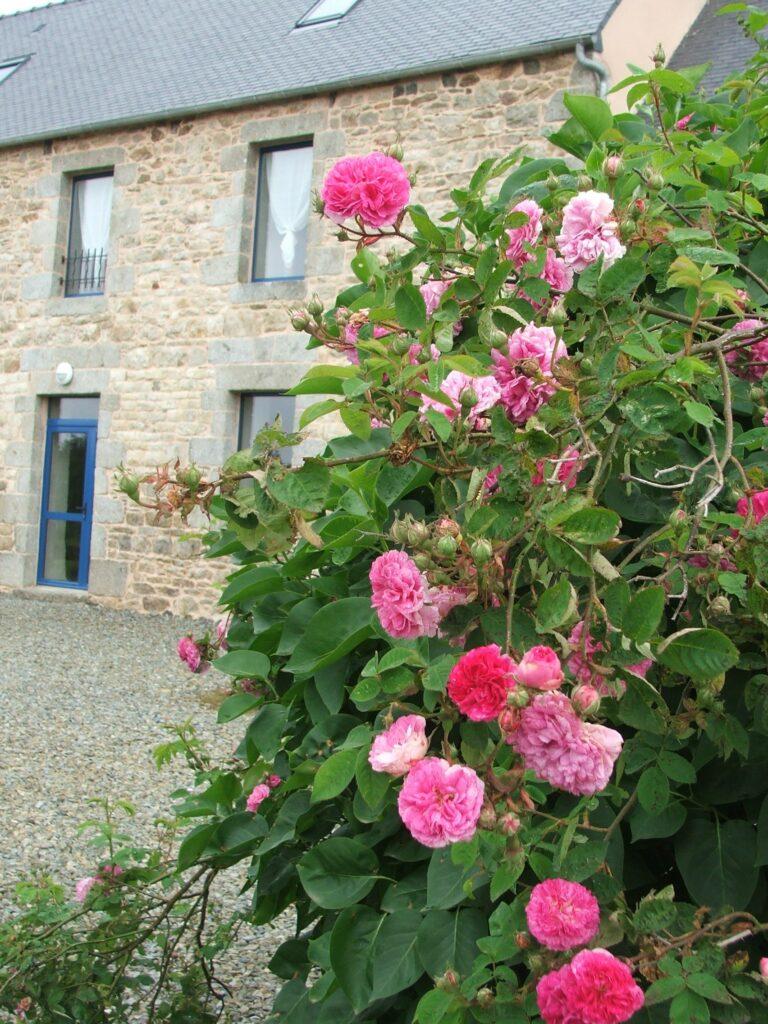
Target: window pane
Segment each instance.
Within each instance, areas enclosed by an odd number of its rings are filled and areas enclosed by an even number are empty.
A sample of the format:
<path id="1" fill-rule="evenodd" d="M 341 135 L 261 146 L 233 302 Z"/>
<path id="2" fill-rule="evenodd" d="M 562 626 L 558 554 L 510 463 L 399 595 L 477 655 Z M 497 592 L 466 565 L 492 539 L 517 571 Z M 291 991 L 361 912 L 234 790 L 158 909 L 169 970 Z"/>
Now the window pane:
<path id="1" fill-rule="evenodd" d="M 77 582 L 78 578 L 82 523 L 50 519 L 47 524 L 45 555 L 43 574 L 46 580 L 65 582 Z"/>
<path id="2" fill-rule="evenodd" d="M 48 416 L 52 419 L 63 419 L 94 420 L 98 419 L 99 401 L 99 396 L 62 396 L 49 398 Z"/>
<path id="3" fill-rule="evenodd" d="M 111 174 L 95 177 L 74 179 L 73 183 L 71 216 L 67 263 L 67 279 L 66 294 L 73 295 L 102 294 L 104 287 L 108 252 L 113 180 Z"/>
<path id="4" fill-rule="evenodd" d="M 253 272 L 254 281 L 304 277 L 313 151 L 311 145 L 264 151 L 260 153 Z"/>
<path id="5" fill-rule="evenodd" d="M 346 14 L 349 9 L 353 6 L 356 0 L 321 0 L 315 5 L 299 20 L 298 25 L 304 25 L 311 24 L 315 22 L 340 18 Z"/>
<path id="6" fill-rule="evenodd" d="M 4 81 L 19 67 L 21 62 L 9 63 L 11 64 L 0 65 L 0 84 Z"/>
<path id="7" fill-rule="evenodd" d="M 48 511 L 75 513 L 83 511 L 87 439 L 86 434 L 70 432 L 55 432 L 51 438 L 51 456 L 48 501 Z"/>
<path id="8" fill-rule="evenodd" d="M 241 396 L 241 410 L 238 449 L 250 448 L 256 435 L 263 427 L 273 424 L 279 414 L 283 431 L 289 433 L 294 430 L 295 400 L 293 396 L 271 393 L 260 394 L 245 394 Z M 284 464 L 289 465 L 292 457 L 292 447 L 280 448 L 277 453 Z"/>

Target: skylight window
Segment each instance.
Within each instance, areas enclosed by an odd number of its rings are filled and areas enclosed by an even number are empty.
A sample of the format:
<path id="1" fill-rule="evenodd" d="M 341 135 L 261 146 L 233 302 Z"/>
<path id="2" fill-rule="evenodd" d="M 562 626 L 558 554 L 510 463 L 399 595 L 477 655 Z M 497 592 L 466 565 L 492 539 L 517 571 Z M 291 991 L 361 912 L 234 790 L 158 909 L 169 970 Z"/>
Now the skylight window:
<path id="1" fill-rule="evenodd" d="M 22 59 L 17 59 L 12 61 L 0 62 L 0 84 L 4 82 L 24 61 L 23 57 Z"/>
<path id="2" fill-rule="evenodd" d="M 359 0 L 320 0 L 309 9 L 306 14 L 297 21 L 296 27 L 300 27 L 338 21 L 345 16 Z"/>

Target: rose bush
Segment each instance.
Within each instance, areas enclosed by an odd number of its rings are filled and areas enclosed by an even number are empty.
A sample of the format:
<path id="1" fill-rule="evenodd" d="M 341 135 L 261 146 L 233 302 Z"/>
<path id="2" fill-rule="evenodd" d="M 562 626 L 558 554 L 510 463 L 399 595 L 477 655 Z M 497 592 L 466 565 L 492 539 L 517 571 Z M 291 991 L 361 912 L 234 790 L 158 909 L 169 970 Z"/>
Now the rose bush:
<path id="1" fill-rule="evenodd" d="M 762 47 L 747 71 L 711 100 L 697 90 L 704 68 L 674 73 L 662 65 L 626 80 L 632 113 L 616 115 L 596 96 L 567 96 L 571 118 L 551 139 L 572 157 L 487 159 L 438 218 L 409 201 L 407 174 L 395 153 L 349 158 L 330 171 L 319 207 L 356 246 L 351 266 L 357 279 L 327 310 L 317 297 L 291 319 L 323 356 L 292 393 L 321 396 L 303 414 L 299 430 L 334 412 L 347 428 L 321 455 L 287 469 L 273 453 L 302 439 L 274 425 L 226 463 L 216 481 L 176 468 L 142 480 L 123 474 L 121 489 L 162 514 L 202 507 L 214 518 L 206 554 L 237 562 L 220 600 L 229 617 L 226 632 L 181 644 L 179 655 L 196 673 L 209 662 L 233 681 L 218 718 L 247 720 L 234 760 L 218 766 L 202 762 L 176 813 L 192 824 L 179 849 L 176 878 L 190 872 L 205 885 L 236 862 L 247 861 L 252 923 L 265 924 L 293 906 L 297 932 L 277 950 L 270 967 L 284 981 L 271 1020 L 302 1024 L 356 1022 L 599 1024 L 768 1021 L 768 995 L 761 964 L 768 909 L 768 674 L 767 406 L 761 364 L 768 333 L 768 146 L 766 52 Z M 138 876 L 129 869 L 110 883 L 127 901 Z M 215 997 L 210 952 L 200 943 L 199 963 Z M 768 16 L 749 10 L 744 16 L 755 33 Z"/>

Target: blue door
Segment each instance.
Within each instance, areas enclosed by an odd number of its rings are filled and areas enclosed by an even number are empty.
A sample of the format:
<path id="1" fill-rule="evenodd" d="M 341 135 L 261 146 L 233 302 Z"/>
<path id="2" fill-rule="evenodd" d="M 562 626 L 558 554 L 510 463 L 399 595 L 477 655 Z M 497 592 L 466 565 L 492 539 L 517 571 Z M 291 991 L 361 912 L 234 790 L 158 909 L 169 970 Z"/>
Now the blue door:
<path id="1" fill-rule="evenodd" d="M 87 589 L 89 566 L 94 484 L 94 473 L 97 424 L 95 419 L 68 419 L 52 418 L 47 421 L 37 584 L 82 589 Z"/>

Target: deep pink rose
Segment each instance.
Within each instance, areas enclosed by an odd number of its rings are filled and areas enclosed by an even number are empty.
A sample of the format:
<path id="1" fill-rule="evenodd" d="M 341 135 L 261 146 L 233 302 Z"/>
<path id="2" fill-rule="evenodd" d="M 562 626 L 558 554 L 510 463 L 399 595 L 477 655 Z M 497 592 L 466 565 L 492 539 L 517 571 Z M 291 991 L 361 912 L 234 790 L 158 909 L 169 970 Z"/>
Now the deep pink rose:
<path id="1" fill-rule="evenodd" d="M 326 176 L 321 191 L 325 215 L 338 224 L 359 217 L 363 224 L 374 229 L 392 225 L 400 215 L 409 201 L 410 185 L 405 169 L 399 161 L 380 152 L 374 152 L 364 156 L 343 158 L 334 165 Z"/>
<path id="2" fill-rule="evenodd" d="M 443 414 L 451 421 L 455 420 L 460 411 L 464 412 L 467 424 L 471 427 L 481 426 L 485 421 L 484 413 L 500 402 L 502 396 L 501 389 L 493 376 L 473 377 L 455 369 L 449 373 L 440 388 L 441 392 L 451 399 L 451 406 L 447 405 L 426 395 L 422 395 L 421 412 L 423 418 L 428 409 L 433 409 Z M 474 405 L 462 410 L 461 397 L 468 388 L 475 392 L 477 400 Z"/>
<path id="3" fill-rule="evenodd" d="M 677 130 L 685 130 L 687 127 L 694 114 L 690 113 L 685 115 L 679 119 L 674 123 L 674 128 Z"/>
<path id="4" fill-rule="evenodd" d="M 604 949 L 581 950 L 570 962 L 559 969 L 545 974 L 539 981 L 537 987 L 537 999 L 540 1013 L 545 1024 L 623 1024 L 642 1008 L 644 1001 L 643 992 L 635 982 L 628 966 Z"/>
<path id="5" fill-rule="evenodd" d="M 440 617 L 437 607 L 432 603 L 426 582 L 415 564 L 404 551 L 391 550 L 380 556 L 373 562 L 370 572 L 370 580 L 372 588 L 372 605 L 377 611 L 382 627 L 392 636 L 398 638 L 411 638 L 436 635 Z"/>
<path id="6" fill-rule="evenodd" d="M 553 877 L 534 886 L 526 910 L 526 917 L 529 931 L 540 943 L 550 950 L 563 951 L 589 943 L 598 932 L 600 924 L 600 911 L 598 901 L 590 891 L 578 883 Z"/>
<path id="7" fill-rule="evenodd" d="M 266 783 L 270 789 L 274 789 L 281 785 L 282 780 L 280 776 L 276 774 L 271 774 L 265 779 Z"/>
<path id="8" fill-rule="evenodd" d="M 405 826 L 414 838 L 423 845 L 436 848 L 471 839 L 476 831 L 484 796 L 484 785 L 473 769 L 460 765 L 452 765 L 442 758 L 428 757 L 416 762 L 407 774 L 398 798 L 398 811 Z"/>
<path id="9" fill-rule="evenodd" d="M 531 483 L 537 487 L 550 481 L 554 469 L 557 468 L 557 479 L 565 489 L 569 490 L 576 486 L 579 473 L 583 465 L 578 448 L 570 446 L 557 458 L 537 461 L 535 473 L 531 476 Z"/>
<path id="10" fill-rule="evenodd" d="M 604 267 L 608 267 L 627 252 L 618 237 L 618 223 L 613 217 L 613 200 L 608 194 L 591 190 L 577 194 L 566 204 L 563 213 L 561 233 L 557 237 L 557 244 L 567 265 L 577 272 L 583 271 L 602 255 Z"/>
<path id="11" fill-rule="evenodd" d="M 525 653 L 514 671 L 514 678 L 517 683 L 530 688 L 547 691 L 559 688 L 564 678 L 560 660 L 556 653 L 551 647 L 541 645 L 535 646 Z"/>
<path id="12" fill-rule="evenodd" d="M 522 758 L 526 768 L 554 786 L 576 795 L 592 795 L 604 789 L 608 782 L 615 762 L 621 751 L 623 740 L 618 732 L 597 724 L 585 722 L 578 718 L 568 698 L 560 692 L 547 692 L 539 695 L 521 711 L 519 728 L 505 737 Z"/>
<path id="13" fill-rule="evenodd" d="M 493 721 L 505 706 L 508 693 L 515 685 L 513 676 L 516 666 L 511 658 L 502 653 L 498 645 L 494 644 L 472 649 L 463 655 L 450 672 L 447 687 L 448 696 L 456 704 L 460 711 L 473 721 Z"/>
<path id="14" fill-rule="evenodd" d="M 627 666 L 627 671 L 644 679 L 653 665 L 652 659 L 646 658 L 635 664 Z"/>
<path id="15" fill-rule="evenodd" d="M 484 491 L 488 494 L 493 494 L 498 490 L 500 477 L 503 470 L 503 465 L 499 465 L 486 473 L 483 484 Z"/>
<path id="16" fill-rule="evenodd" d="M 264 783 L 260 783 L 252 790 L 247 799 L 246 804 L 246 810 L 252 813 L 256 813 L 259 807 L 264 800 L 270 796 L 271 791 L 270 786 Z"/>
<path id="17" fill-rule="evenodd" d="M 421 715 L 405 715 L 395 720 L 389 728 L 375 737 L 368 758 L 370 765 L 374 771 L 386 773 L 395 776 L 405 775 L 414 763 L 424 758 L 428 750 L 429 742 L 426 736 L 426 721 Z"/>
<path id="18" fill-rule="evenodd" d="M 528 218 L 527 222 L 520 226 L 507 230 L 508 240 L 508 246 L 506 250 L 506 256 L 515 266 L 519 270 L 522 265 L 532 259 L 532 254 L 527 251 L 527 246 L 533 246 L 541 235 L 543 210 L 534 200 L 526 199 L 519 202 L 513 207 L 511 212 L 525 214 Z"/>
<path id="19" fill-rule="evenodd" d="M 737 375 L 747 380 L 756 381 L 762 380 L 768 370 L 768 338 L 764 337 L 748 345 L 730 351 L 725 354 L 725 360 Z M 761 332 L 765 334 L 768 328 L 762 321 L 755 319 L 746 319 L 734 325 L 733 330 L 748 336 Z"/>
<path id="20" fill-rule="evenodd" d="M 759 973 L 763 979 L 768 980 L 768 957 L 762 957 L 759 962 Z"/>
<path id="21" fill-rule="evenodd" d="M 197 672 L 201 664 L 201 653 L 197 644 L 190 636 L 184 636 L 178 641 L 177 650 L 179 657 L 188 667 L 193 672 Z"/>
<path id="22" fill-rule="evenodd" d="M 736 503 L 736 513 L 746 519 L 751 512 L 755 525 L 760 523 L 768 513 L 768 490 L 764 490 L 742 498 Z"/>

